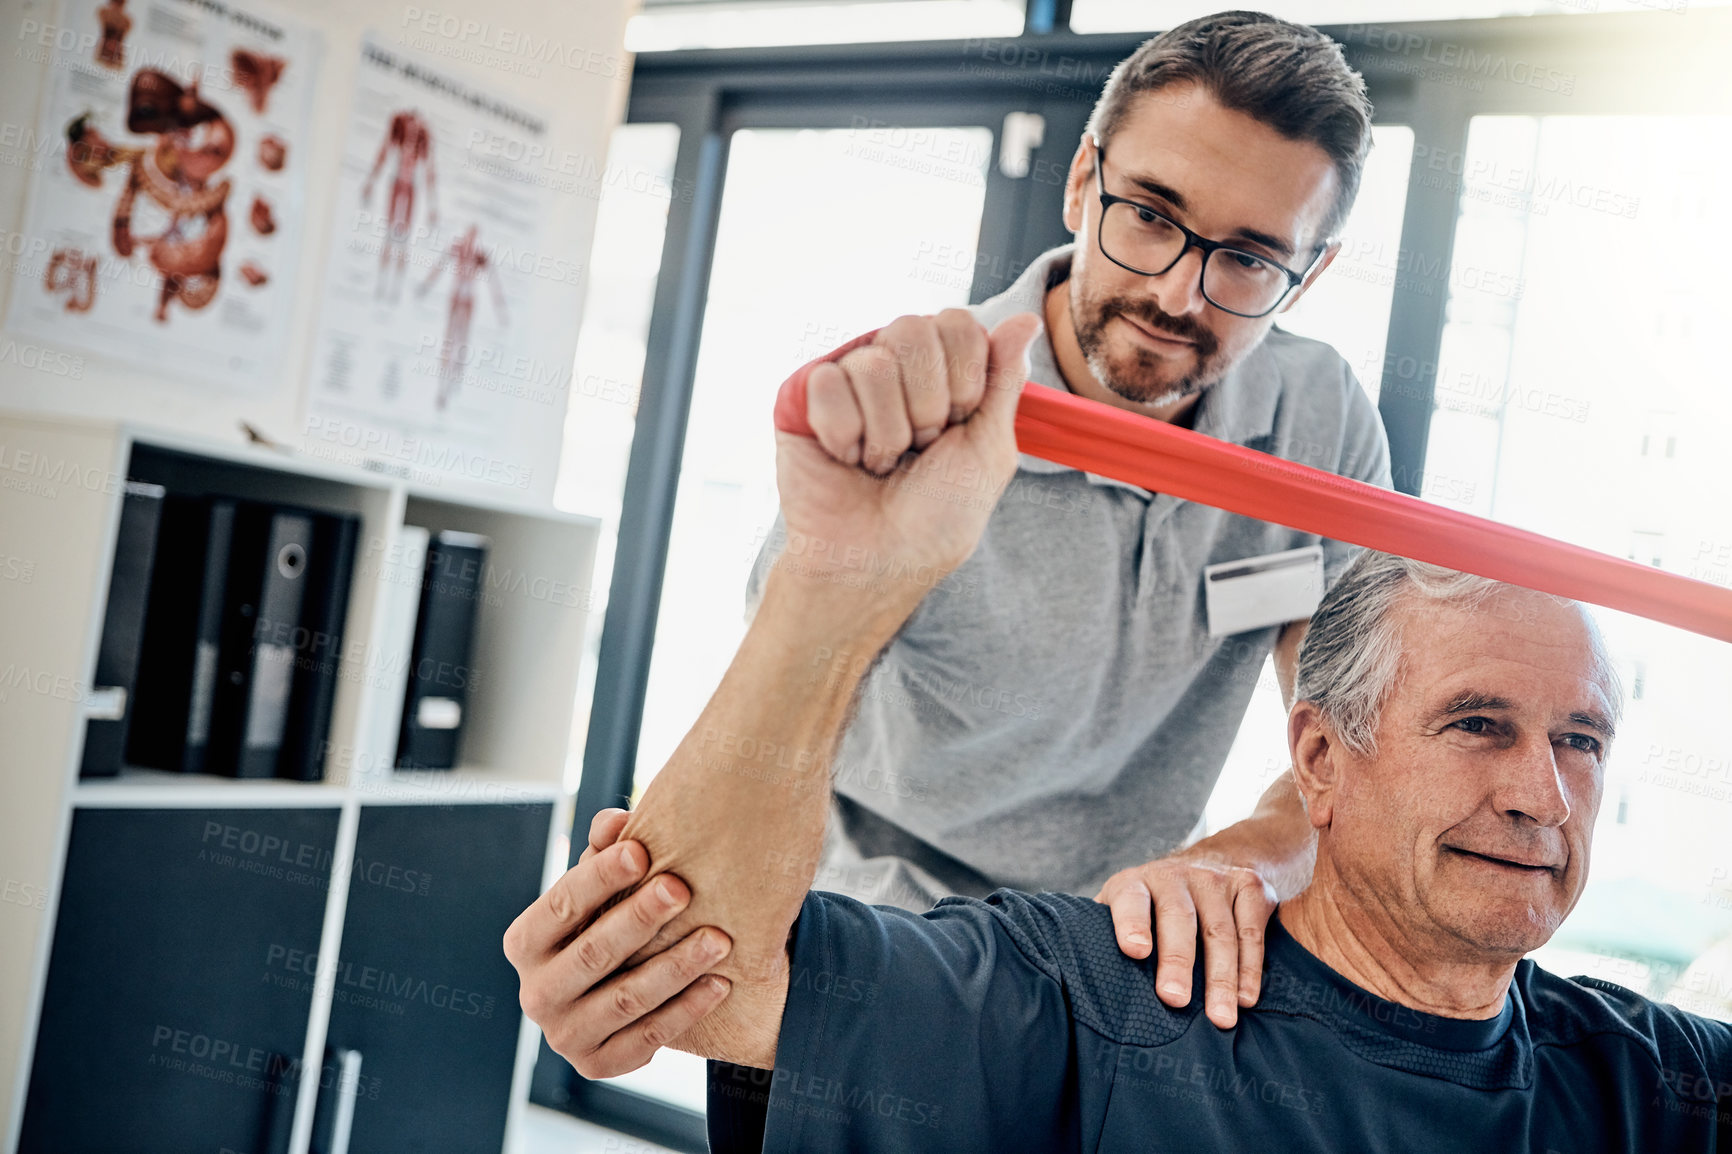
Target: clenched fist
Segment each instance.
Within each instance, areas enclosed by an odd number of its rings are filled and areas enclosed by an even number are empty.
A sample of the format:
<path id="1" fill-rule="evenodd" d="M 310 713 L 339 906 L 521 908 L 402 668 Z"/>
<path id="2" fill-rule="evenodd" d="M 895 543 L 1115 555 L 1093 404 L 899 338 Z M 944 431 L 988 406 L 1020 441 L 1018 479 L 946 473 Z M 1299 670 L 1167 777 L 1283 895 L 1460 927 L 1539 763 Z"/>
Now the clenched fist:
<path id="1" fill-rule="evenodd" d="M 950 425 L 962 422 L 980 406 L 987 383 L 989 344 L 987 329 L 964 308 L 951 308 L 934 315 L 903 315 L 883 328 L 869 345 L 851 351 L 834 362 L 814 366 L 807 378 L 808 420 L 820 444 L 837 460 L 881 475 L 890 471 L 907 449 L 923 450 Z"/>
<path id="2" fill-rule="evenodd" d="M 807 418 L 813 437 L 778 432 L 778 489 L 790 540 L 777 565 L 792 574 L 859 589 L 901 586 L 918 594 L 960 564 L 974 548 L 1017 461 L 1014 425 L 1016 402 L 1027 376 L 1028 347 L 1042 327 L 1035 313 L 1014 314 L 989 332 L 964 309 L 949 309 L 935 316 L 902 316 L 878 332 L 870 343 L 809 371 L 806 383 Z"/>

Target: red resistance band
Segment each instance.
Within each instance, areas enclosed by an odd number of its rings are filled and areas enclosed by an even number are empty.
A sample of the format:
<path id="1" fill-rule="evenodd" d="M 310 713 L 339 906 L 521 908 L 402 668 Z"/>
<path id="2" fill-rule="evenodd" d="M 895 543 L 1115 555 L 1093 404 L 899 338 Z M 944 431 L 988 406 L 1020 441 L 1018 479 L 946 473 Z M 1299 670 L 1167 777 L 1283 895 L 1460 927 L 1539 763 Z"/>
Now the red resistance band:
<path id="1" fill-rule="evenodd" d="M 1030 382 L 1021 393 L 1014 427 L 1020 451 L 1046 460 L 1290 528 L 1634 614 L 1732 643 L 1732 589 L 1662 571 L 1270 455 Z M 777 430 L 812 437 L 806 417 L 806 379 L 812 368 L 868 343 L 878 330 L 872 330 L 798 369 L 781 387 L 773 411 Z"/>

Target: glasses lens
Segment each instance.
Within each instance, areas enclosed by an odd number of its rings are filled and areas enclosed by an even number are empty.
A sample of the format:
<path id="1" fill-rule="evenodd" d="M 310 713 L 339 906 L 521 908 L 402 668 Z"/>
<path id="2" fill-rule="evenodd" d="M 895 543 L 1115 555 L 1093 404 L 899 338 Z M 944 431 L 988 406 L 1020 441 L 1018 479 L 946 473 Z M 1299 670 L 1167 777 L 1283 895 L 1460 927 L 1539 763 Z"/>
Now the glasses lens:
<path id="1" fill-rule="evenodd" d="M 1177 259 L 1185 244 L 1184 234 L 1169 221 L 1149 210 L 1128 202 L 1114 202 L 1108 205 L 1102 218 L 1100 242 L 1103 252 L 1114 260 L 1146 274 L 1154 275 L 1166 271 Z"/>
<path id="2" fill-rule="evenodd" d="M 1100 239 L 1103 252 L 1114 260 L 1150 276 L 1164 273 L 1176 262 L 1185 245 L 1185 235 L 1169 220 L 1139 205 L 1121 201 L 1110 204 L 1103 215 Z M 1217 306 L 1238 313 L 1257 316 L 1275 306 L 1290 284 L 1283 270 L 1278 266 L 1251 253 L 1228 249 L 1215 250 L 1204 266 L 1203 289 L 1205 296 Z"/>
<path id="3" fill-rule="evenodd" d="M 1288 278 L 1278 266 L 1253 254 L 1231 249 L 1219 249 L 1212 252 L 1203 272 L 1203 290 L 1206 297 L 1222 307 L 1240 313 L 1259 314 L 1273 307 L 1288 288 Z"/>

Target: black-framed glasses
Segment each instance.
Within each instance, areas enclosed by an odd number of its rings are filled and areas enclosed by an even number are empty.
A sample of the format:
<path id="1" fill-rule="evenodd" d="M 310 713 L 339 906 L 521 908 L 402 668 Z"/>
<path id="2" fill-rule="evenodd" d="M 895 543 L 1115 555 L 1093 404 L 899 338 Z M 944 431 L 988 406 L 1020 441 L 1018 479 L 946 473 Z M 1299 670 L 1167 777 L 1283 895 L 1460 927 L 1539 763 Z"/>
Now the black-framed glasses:
<path id="1" fill-rule="evenodd" d="M 1279 306 L 1312 272 L 1328 246 L 1323 244 L 1303 273 L 1296 273 L 1269 258 L 1202 236 L 1147 205 L 1104 191 L 1104 149 L 1097 141 L 1095 165 L 1101 210 L 1096 239 L 1103 254 L 1117 265 L 1140 275 L 1158 276 L 1172 269 L 1194 245 L 1204 253 L 1199 276 L 1203 297 L 1215 307 L 1232 314 L 1250 318 L 1265 316 Z"/>

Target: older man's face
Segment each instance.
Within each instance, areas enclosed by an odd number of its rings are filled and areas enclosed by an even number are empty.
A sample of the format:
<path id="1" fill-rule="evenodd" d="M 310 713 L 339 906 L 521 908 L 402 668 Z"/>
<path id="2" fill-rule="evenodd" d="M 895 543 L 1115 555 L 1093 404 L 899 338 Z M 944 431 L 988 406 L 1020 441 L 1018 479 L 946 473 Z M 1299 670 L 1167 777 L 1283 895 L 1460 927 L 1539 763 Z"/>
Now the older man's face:
<path id="1" fill-rule="evenodd" d="M 1403 632 L 1402 670 L 1380 717 L 1376 752 L 1370 759 L 1347 758 L 1329 833 L 1334 864 L 1362 895 L 1372 894 L 1413 938 L 1412 945 L 1441 958 L 1483 959 L 1489 954 L 1519 957 L 1546 942 L 1575 903 L 1587 878 L 1592 830 L 1601 800 L 1604 757 L 1611 738 L 1611 703 L 1593 673 L 1593 647 L 1580 609 L 1528 591 L 1505 589 L 1474 610 L 1428 606 L 1410 599 L 1396 607 Z"/>

